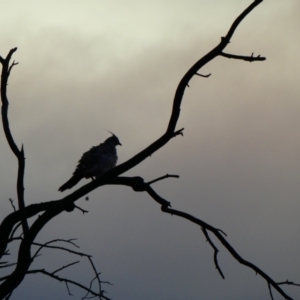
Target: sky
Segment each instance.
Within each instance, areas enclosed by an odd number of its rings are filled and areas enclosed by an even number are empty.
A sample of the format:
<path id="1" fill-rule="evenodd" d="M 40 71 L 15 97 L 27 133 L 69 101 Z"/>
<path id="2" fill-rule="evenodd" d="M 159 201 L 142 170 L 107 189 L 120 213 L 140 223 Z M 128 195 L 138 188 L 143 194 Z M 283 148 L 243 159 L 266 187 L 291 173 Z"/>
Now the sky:
<path id="1" fill-rule="evenodd" d="M 71 175 L 82 153 L 106 139 L 111 131 L 117 135 L 123 146 L 118 148 L 119 163 L 125 162 L 163 134 L 169 121 L 174 93 L 181 78 L 196 61 L 217 45 L 235 19 L 251 2 L 247 0 L 211 1 L 198 0 L 150 1 L 65 1 L 16 1 L 2 1 L 0 16 L 0 55 L 5 57 L 11 48 L 19 47 L 13 57 L 19 64 L 13 68 L 8 87 L 10 125 L 17 144 L 24 145 L 26 159 L 25 192 L 27 204 L 59 199 L 76 189 L 61 194 L 57 190 Z M 218 57 L 199 71 L 203 74 L 212 73 L 209 79 L 194 77 L 184 95 L 177 129 L 184 127 L 184 137 L 178 136 L 149 158 L 124 175 L 141 176 L 148 181 L 167 174 L 180 174 L 180 179 L 167 179 L 153 185 L 154 189 L 177 209 L 184 211 L 226 232 L 228 240 L 243 258 L 255 264 L 277 281 L 289 280 L 300 283 L 299 235 L 300 187 L 300 117 L 299 56 L 300 2 L 296 0 L 263 2 L 241 23 L 225 52 L 242 55 L 261 54 L 267 61 L 250 63 Z M 103 285 L 110 299 L 171 299 L 176 300 L 213 299 L 270 299 L 267 283 L 249 269 L 238 264 L 216 240 L 212 238 L 219 250 L 219 263 L 226 280 L 220 277 L 213 263 L 213 251 L 198 227 L 184 220 L 162 213 L 159 206 L 146 193 L 135 193 L 127 187 L 104 186 L 89 194 L 89 201 L 79 200 L 76 204 L 90 212 L 83 215 L 79 210 L 62 214 L 48 224 L 37 238 L 38 243 L 58 238 L 65 239 L 76 238 L 81 251 L 92 255 L 102 279 L 114 285 Z M 29 275 L 13 294 L 11 299 L 70 299 L 65 285 L 41 275 Z M 4 134 L 0 131 L 1 201 L 0 219 L 12 211 L 8 198 L 16 199 L 15 187 L 17 163 L 6 142 Z M 32 269 L 43 268 L 52 271 L 79 258 L 54 251 L 46 251 L 34 262 Z M 61 274 L 88 285 L 93 274 L 84 258 L 79 266 L 70 267 Z M 295 299 L 300 299 L 300 288 L 284 287 L 286 292 Z M 73 299 L 81 299 L 83 292 L 70 285 Z M 274 290 L 274 299 L 283 299 Z"/>

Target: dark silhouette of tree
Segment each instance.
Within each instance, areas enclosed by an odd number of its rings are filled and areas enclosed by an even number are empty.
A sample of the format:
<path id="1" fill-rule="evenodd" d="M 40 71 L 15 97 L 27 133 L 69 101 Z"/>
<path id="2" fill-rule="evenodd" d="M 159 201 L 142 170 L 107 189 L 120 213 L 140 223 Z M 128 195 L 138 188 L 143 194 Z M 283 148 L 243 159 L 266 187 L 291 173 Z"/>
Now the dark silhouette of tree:
<path id="1" fill-rule="evenodd" d="M 239 263 L 251 269 L 265 280 L 269 289 L 271 299 L 273 299 L 272 291 L 276 290 L 284 299 L 292 299 L 280 286 L 285 285 L 299 285 L 290 281 L 276 282 L 260 268 L 242 257 L 226 239 L 226 234 L 221 230 L 188 213 L 173 209 L 170 202 L 160 196 L 152 187 L 152 183 L 171 177 L 180 177 L 176 175 L 166 175 L 145 183 L 143 177 L 125 177 L 120 175 L 133 168 L 164 146 L 172 139 L 183 134 L 184 128 L 178 129 L 176 128 L 180 113 L 180 108 L 186 88 L 189 87 L 189 82 L 195 75 L 206 78 L 212 74 L 203 75 L 198 72 L 205 65 L 218 56 L 239 60 L 244 60 L 249 62 L 264 61 L 265 57 L 251 55 L 244 56 L 225 53 L 224 50 L 230 41 L 235 31 L 241 22 L 254 8 L 264 0 L 255 0 L 238 16 L 231 26 L 227 34 L 223 37 L 218 45 L 200 59 L 188 70 L 179 83 L 174 97 L 172 111 L 166 132 L 146 148 L 125 162 L 110 170 L 101 177 L 94 180 L 59 200 L 49 201 L 36 204 L 26 205 L 24 197 L 24 181 L 25 159 L 23 145 L 20 150 L 15 142 L 9 126 L 7 88 L 9 77 L 13 68 L 18 63 L 10 61 L 17 48 L 11 49 L 5 58 L 0 56 L 0 61 L 2 65 L 1 90 L 2 110 L 2 117 L 3 127 L 7 141 L 18 162 L 17 189 L 18 204 L 16 208 L 12 200 L 10 199 L 14 211 L 5 217 L 0 226 L 0 268 L 8 271 L 6 276 L 0 277 L 0 299 L 9 299 L 11 295 L 28 274 L 34 274 L 41 273 L 59 281 L 64 282 L 71 296 L 70 285 L 76 285 L 87 292 L 83 299 L 94 297 L 101 299 L 109 299 L 104 293 L 102 286 L 103 283 L 90 255 L 77 251 L 72 250 L 72 246 L 77 246 L 72 239 L 68 240 L 55 239 L 42 244 L 35 241 L 36 237 L 50 221 L 54 221 L 55 217 L 65 211 L 71 212 L 79 208 L 83 213 L 87 212 L 74 204 L 80 199 L 95 189 L 105 185 L 121 185 L 130 187 L 136 192 L 146 192 L 160 207 L 162 212 L 182 218 L 200 227 L 213 251 L 214 264 L 221 277 L 225 278 L 218 262 L 218 249 L 210 237 L 214 236 Z M 60 250 L 78 256 L 86 258 L 94 272 L 94 277 L 91 281 L 89 286 L 85 286 L 79 282 L 59 276 L 59 272 L 79 262 L 79 260 L 63 266 L 52 272 L 42 269 L 31 269 L 32 263 L 45 248 Z M 8 246 L 14 243 L 18 243 L 18 255 L 15 262 L 5 261 L 5 257 L 9 254 Z M 16 233 L 22 231 L 17 237 Z"/>

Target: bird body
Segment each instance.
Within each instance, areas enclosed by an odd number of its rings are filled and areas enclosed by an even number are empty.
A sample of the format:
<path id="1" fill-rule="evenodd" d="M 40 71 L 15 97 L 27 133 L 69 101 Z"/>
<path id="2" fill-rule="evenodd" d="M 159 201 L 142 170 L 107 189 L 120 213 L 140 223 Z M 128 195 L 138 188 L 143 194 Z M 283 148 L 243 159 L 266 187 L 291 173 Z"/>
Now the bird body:
<path id="1" fill-rule="evenodd" d="M 59 191 L 63 192 L 64 190 L 69 189 L 76 185 L 81 179 L 86 178 L 86 179 L 91 178 L 93 179 L 103 175 L 106 172 L 111 169 L 116 165 L 118 158 L 116 148 L 117 145 L 121 145 L 118 138 L 114 134 L 98 146 L 93 146 L 90 150 L 84 153 L 79 161 L 77 166 L 74 172 L 72 177 L 64 184 L 59 188 Z"/>

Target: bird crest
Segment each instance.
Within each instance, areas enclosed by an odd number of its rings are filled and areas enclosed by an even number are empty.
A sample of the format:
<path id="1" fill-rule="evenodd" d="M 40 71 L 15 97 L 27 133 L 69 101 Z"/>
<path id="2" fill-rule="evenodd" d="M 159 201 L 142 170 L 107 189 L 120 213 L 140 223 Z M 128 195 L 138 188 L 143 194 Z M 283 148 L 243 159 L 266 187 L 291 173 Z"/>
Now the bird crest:
<path id="1" fill-rule="evenodd" d="M 116 144 L 114 145 L 118 145 L 122 146 L 122 145 L 119 140 L 117 136 L 113 133 L 112 132 L 105 129 L 105 130 L 111 134 L 113 136 L 109 138 L 105 141 L 109 141 L 107 140 L 111 141 L 111 140 Z"/>

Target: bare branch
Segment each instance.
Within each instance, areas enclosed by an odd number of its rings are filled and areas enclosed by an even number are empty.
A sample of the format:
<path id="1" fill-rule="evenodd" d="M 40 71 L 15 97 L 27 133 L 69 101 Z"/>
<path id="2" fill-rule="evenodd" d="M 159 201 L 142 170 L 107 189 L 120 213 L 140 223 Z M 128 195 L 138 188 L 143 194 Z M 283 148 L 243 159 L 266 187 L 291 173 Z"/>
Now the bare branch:
<path id="1" fill-rule="evenodd" d="M 79 252 L 66 248 L 59 246 L 53 246 L 49 244 L 60 242 L 71 244 L 76 247 L 79 248 L 76 244 L 71 241 L 76 240 L 74 239 L 65 240 L 63 239 L 54 239 L 56 240 L 48 241 L 48 242 L 43 244 L 34 242 L 32 244 L 36 246 L 40 246 L 39 248 L 33 256 L 32 260 L 33 259 L 34 259 L 43 248 L 56 249 L 66 251 L 73 254 L 81 256 L 89 256 L 89 255 Z"/>
<path id="2" fill-rule="evenodd" d="M 149 185 L 150 185 L 161 180 L 168 178 L 178 178 L 181 176 L 177 175 L 173 175 L 167 174 L 163 176 L 148 182 L 146 183 Z"/>
<path id="3" fill-rule="evenodd" d="M 223 39 L 227 42 L 225 43 L 229 43 L 236 29 L 244 18 L 257 6 L 264 1 L 262 0 L 254 0 L 252 4 L 245 9 L 236 19 L 230 28 L 227 34 Z"/>
<path id="4" fill-rule="evenodd" d="M 76 264 L 80 262 L 81 261 L 78 261 L 71 263 L 60 268 L 52 272 L 53 275 L 58 272 L 71 266 Z"/>
<path id="5" fill-rule="evenodd" d="M 176 131 L 173 133 L 173 137 L 177 137 L 175 136 L 179 135 L 183 136 L 183 132 L 184 128 L 180 128 L 182 129 Z"/>
<path id="6" fill-rule="evenodd" d="M 14 48 L 9 51 L 9 52 L 6 58 L 6 59 L 1 58 L 0 62 L 2 63 L 1 88 L 1 92 L 2 108 L 2 118 L 4 131 L 8 142 L 10 147 L 14 154 L 15 154 L 17 158 L 20 152 L 20 151 L 16 145 L 10 131 L 8 118 L 7 114 L 9 102 L 8 103 L 7 92 L 7 85 L 9 73 L 9 69 L 11 69 L 9 66 L 9 62 L 13 54 L 17 49 L 18 48 Z"/>
<path id="7" fill-rule="evenodd" d="M 33 259 L 38 256 L 38 254 L 42 248 L 55 249 L 66 251 L 73 254 L 85 257 L 87 257 L 92 268 L 95 274 L 95 277 L 91 280 L 90 285 L 90 290 L 92 287 L 92 283 L 96 280 L 97 280 L 99 288 L 99 294 L 102 292 L 100 276 L 101 273 L 98 272 L 92 260 L 92 259 L 91 255 L 79 252 L 66 248 L 59 246 L 54 246 L 50 245 L 50 244 L 58 242 L 63 242 L 71 244 L 74 246 L 79 248 L 76 244 L 72 242 L 74 239 L 65 240 L 61 239 L 57 239 L 48 242 L 44 244 L 36 243 L 34 241 L 33 245 L 38 246 L 40 246 L 38 250 L 36 252 L 33 257 Z M 51 273 L 53 274 L 61 270 L 74 264 L 80 262 L 78 261 L 77 261 L 61 268 Z M 83 299 L 87 297 L 89 293 L 89 290 L 86 295 Z M 71 294 L 69 289 L 67 284 L 67 286 L 69 294 Z M 109 284 L 111 284 L 108 282 L 104 282 Z"/>
<path id="8" fill-rule="evenodd" d="M 12 206 L 14 211 L 16 211 L 16 208 L 14 204 L 13 203 L 13 199 L 9 198 L 9 200 L 11 204 L 11 206 Z"/>
<path id="9" fill-rule="evenodd" d="M 101 299 L 110 300 L 110 299 L 104 296 L 102 291 L 99 293 L 97 293 L 81 284 L 75 281 L 65 278 L 60 277 L 43 269 L 37 269 L 33 270 L 27 271 L 27 274 L 35 274 L 40 273 L 48 276 L 61 282 L 65 282 L 67 284 L 72 284 L 80 288 Z M 69 292 L 70 294 L 70 291 Z"/>
<path id="10" fill-rule="evenodd" d="M 71 253 L 75 255 L 90 257 L 90 255 L 80 252 L 76 251 L 63 247 L 59 246 L 44 245 L 43 244 L 41 248 L 55 249 L 65 251 Z M 38 246 L 42 244 L 37 243 L 33 243 L 33 245 Z M 37 253 L 32 257 L 34 258 L 39 253 Z"/>
<path id="11" fill-rule="evenodd" d="M 40 230 L 54 217 L 61 213 L 64 206 L 64 202 L 53 206 L 48 210 L 42 214 L 39 218 L 36 219 L 28 231 L 27 235 L 25 237 L 21 242 L 19 248 L 19 252 L 17 264 L 15 270 L 11 274 L 0 286 L 0 299 L 5 297 L 9 292 L 17 287 L 23 280 L 27 273 L 32 261 L 30 257 L 31 246 Z"/>
<path id="12" fill-rule="evenodd" d="M 13 62 L 9 68 L 8 71 L 8 78 L 9 76 L 11 71 L 13 67 L 19 64 L 20 63 L 15 63 L 15 61 L 13 61 Z"/>
<path id="13" fill-rule="evenodd" d="M 69 296 L 73 296 L 73 294 L 71 293 L 67 282 L 65 282 Z"/>
<path id="14" fill-rule="evenodd" d="M 223 235 L 227 237 L 227 235 L 223 230 L 219 229 L 217 230 L 223 234 Z"/>
<path id="15" fill-rule="evenodd" d="M 231 245 L 223 236 L 223 232 L 218 229 L 199 219 L 187 213 L 173 209 L 169 207 L 171 205 L 165 205 L 165 203 L 170 203 L 164 199 L 157 194 L 149 185 L 146 191 L 147 191 L 150 196 L 157 202 L 161 204 L 161 209 L 162 211 L 171 215 L 175 215 L 185 219 L 200 226 L 201 228 L 212 232 L 228 251 L 239 263 L 246 266 L 254 271 L 258 274 L 263 278 L 275 289 L 276 289 L 278 293 L 282 295 L 285 299 L 292 300 L 292 298 L 287 295 L 272 278 L 255 265 L 248 261 L 242 258 Z M 215 264 L 218 266 L 216 259 L 216 250 L 215 252 Z M 216 249 L 212 243 L 211 245 L 215 250 Z M 207 241 L 210 241 L 209 237 Z"/>
<path id="16" fill-rule="evenodd" d="M 84 213 L 88 213 L 89 211 L 83 209 L 76 205 L 74 205 L 75 207 L 76 208 L 82 212 L 84 215 Z"/>
<path id="17" fill-rule="evenodd" d="M 7 90 L 8 78 L 13 66 L 18 63 L 12 62 L 14 63 L 9 67 L 10 60 L 13 54 L 18 48 L 12 48 L 9 52 L 6 59 L 1 58 L 0 62 L 2 63 L 1 86 L 2 116 L 2 120 L 4 132 L 8 143 L 12 151 L 18 159 L 18 166 L 17 189 L 19 210 L 23 211 L 25 207 L 24 196 L 24 182 L 25 160 L 23 145 L 20 151 L 14 140 L 10 130 L 8 116 L 8 106 L 9 104 L 7 96 Z M 24 234 L 25 236 L 28 230 L 28 226 L 27 219 L 23 213 L 21 220 Z"/>
<path id="18" fill-rule="evenodd" d="M 17 211 L 12 213 L 5 217 L 0 226 L 0 258 L 4 255 L 7 245 L 10 241 L 9 237 L 13 237 L 14 232 L 11 234 L 15 225 L 16 224 L 21 221 L 23 214 L 19 210 Z M 43 202 L 45 203 L 32 204 L 28 206 L 24 209 L 24 211 L 26 218 L 29 218 L 34 216 L 40 212 L 44 211 L 53 207 L 57 205 L 62 205 L 63 201 L 61 200 L 57 200 L 59 201 L 53 201 Z M 18 229 L 16 227 L 14 231 Z"/>
<path id="19" fill-rule="evenodd" d="M 214 234 L 223 245 L 229 252 L 239 263 L 248 267 L 254 271 L 258 274 L 263 278 L 275 289 L 276 289 L 278 293 L 282 295 L 285 299 L 292 300 L 292 298 L 287 295 L 272 278 L 255 265 L 248 261 L 247 261 L 241 257 L 226 239 L 222 235 L 219 230 L 199 219 L 194 217 L 191 215 L 184 212 L 172 209 L 168 207 L 162 206 L 161 209 L 163 212 L 178 216 L 188 220 L 214 233 Z"/>
<path id="20" fill-rule="evenodd" d="M 9 243 L 11 240 L 14 240 L 14 237 L 13 237 L 15 233 L 21 225 L 21 222 L 19 222 L 12 231 L 9 239 Z"/>
<path id="21" fill-rule="evenodd" d="M 287 285 L 300 286 L 300 284 L 298 284 L 288 280 L 284 281 L 286 282 L 280 282 L 276 284 L 281 285 Z"/>
<path id="22" fill-rule="evenodd" d="M 211 73 L 207 74 L 208 75 L 203 75 L 197 72 L 196 71 L 195 75 L 206 78 L 209 78 L 211 75 Z"/>
<path id="23" fill-rule="evenodd" d="M 93 262 L 91 257 L 88 257 L 88 258 L 93 270 L 94 270 L 95 275 L 95 279 L 97 279 L 99 287 L 99 291 L 101 291 L 101 281 L 99 275 L 102 274 L 98 272 Z"/>
<path id="24" fill-rule="evenodd" d="M 272 292 L 272 289 L 270 284 L 268 281 L 267 285 L 268 284 L 269 293 L 270 293 L 271 300 L 274 300 Z"/>
<path id="25" fill-rule="evenodd" d="M 204 228 L 202 228 L 202 230 L 207 240 L 211 246 L 214 250 L 214 261 L 216 268 L 220 274 L 223 279 L 225 279 L 225 278 L 221 269 L 219 266 L 217 258 L 217 255 L 219 251 L 216 246 L 215 246 L 210 238 L 208 233 L 206 229 Z"/>
<path id="26" fill-rule="evenodd" d="M 5 262 L 7 264 L 3 265 L 0 265 L 0 268 L 5 268 L 10 267 L 16 265 L 16 263 L 12 263 L 8 264 L 9 263 Z M 1 264 L 3 264 L 2 262 Z"/>
<path id="27" fill-rule="evenodd" d="M 251 56 L 243 56 L 230 54 L 222 52 L 221 51 L 220 56 L 222 56 L 230 59 L 234 59 L 243 60 L 251 62 L 256 61 L 262 61 L 266 60 L 266 58 L 259 55 L 257 57 L 253 56 L 254 53 L 251 54 Z"/>
<path id="28" fill-rule="evenodd" d="M 25 159 L 24 148 L 22 144 L 21 150 L 18 156 L 17 155 L 18 161 L 18 167 L 17 186 L 17 190 L 19 209 L 20 209 L 22 213 L 22 217 L 21 219 L 23 231 L 25 236 L 28 231 L 28 225 L 26 217 L 24 210 L 25 209 L 24 190 L 25 190 L 24 185 L 25 162 Z"/>

